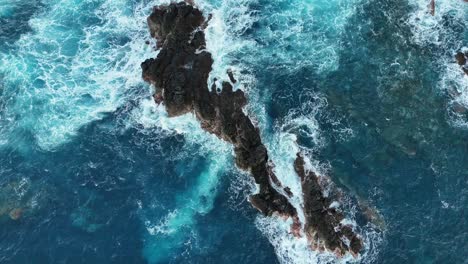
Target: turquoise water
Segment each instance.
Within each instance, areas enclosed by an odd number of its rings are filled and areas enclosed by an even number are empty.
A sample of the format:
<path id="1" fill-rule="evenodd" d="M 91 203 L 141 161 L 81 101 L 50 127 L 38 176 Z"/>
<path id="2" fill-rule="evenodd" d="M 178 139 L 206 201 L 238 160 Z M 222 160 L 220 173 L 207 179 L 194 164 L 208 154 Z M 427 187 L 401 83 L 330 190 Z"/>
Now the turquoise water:
<path id="1" fill-rule="evenodd" d="M 288 223 L 276 218 L 263 218 L 247 203 L 247 196 L 257 190 L 249 176 L 234 167 L 231 147 L 201 130 L 193 115 L 169 119 L 161 106 L 156 106 L 151 99 L 152 88 L 141 80 L 140 62 L 155 55 L 145 22 L 152 6 L 167 1 L 115 0 L 66 0 L 30 1 L 0 0 L 0 263 L 421 263 L 465 263 L 468 239 L 467 207 L 468 177 L 468 112 L 454 111 L 454 104 L 468 107 L 468 78 L 453 61 L 453 52 L 467 46 L 468 4 L 458 1 L 438 1 L 435 17 L 426 14 L 426 0 L 377 1 L 373 0 L 287 0 L 195 1 L 205 13 L 214 16 L 206 32 L 208 47 L 215 60 L 210 80 L 227 78 L 225 71 L 232 68 L 239 81 L 234 88 L 246 91 L 250 100 L 246 110 L 260 128 L 279 179 L 295 193 L 302 191 L 292 166 L 297 150 L 305 151 L 309 168 L 343 189 L 346 194 L 342 203 L 349 213 L 346 217 L 361 233 L 367 246 L 360 258 L 339 260 L 331 255 L 308 250 L 305 241 L 292 238 L 287 229 Z M 367 205 L 384 220 L 370 223 L 355 209 L 358 203 Z M 20 212 L 20 219 L 12 220 L 9 213 Z M 302 200 L 298 198 L 290 202 L 300 207 Z"/>

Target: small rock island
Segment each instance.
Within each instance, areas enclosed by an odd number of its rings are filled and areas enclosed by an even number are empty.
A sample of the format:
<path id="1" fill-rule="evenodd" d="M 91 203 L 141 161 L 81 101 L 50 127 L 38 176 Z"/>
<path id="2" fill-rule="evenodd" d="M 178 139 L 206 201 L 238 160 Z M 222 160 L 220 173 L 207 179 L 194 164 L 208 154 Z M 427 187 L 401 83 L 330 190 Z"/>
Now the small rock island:
<path id="1" fill-rule="evenodd" d="M 294 166 L 302 184 L 304 203 L 305 224 L 300 222 L 297 210 L 289 201 L 288 196 L 294 195 L 284 187 L 285 196 L 278 189 L 280 185 L 273 171 L 273 165 L 269 160 L 267 150 L 262 142 L 259 131 L 242 109 L 247 103 L 247 98 L 241 90 L 234 90 L 232 83 L 236 82 L 233 72 L 227 72 L 230 82 L 224 81 L 220 87 L 208 87 L 208 78 L 212 68 L 213 60 L 210 53 L 206 50 L 206 44 L 204 30 L 208 22 L 200 11 L 190 1 L 156 6 L 147 20 L 151 36 L 156 39 L 159 52 L 156 58 L 148 59 L 141 64 L 143 79 L 153 85 L 156 89 L 154 97 L 156 103 L 162 103 L 170 117 L 193 113 L 204 130 L 232 144 L 234 148 L 236 165 L 241 169 L 250 172 L 259 187 L 259 192 L 249 198 L 251 204 L 263 214 L 269 216 L 276 214 L 293 220 L 292 233 L 297 236 L 306 235 L 312 248 L 331 251 L 340 256 L 349 253 L 355 256 L 359 254 L 363 245 L 360 236 L 349 226 L 342 224 L 344 215 L 331 206 L 332 200 L 325 196 L 317 177 L 314 173 L 306 171 L 302 154 L 298 154 Z"/>

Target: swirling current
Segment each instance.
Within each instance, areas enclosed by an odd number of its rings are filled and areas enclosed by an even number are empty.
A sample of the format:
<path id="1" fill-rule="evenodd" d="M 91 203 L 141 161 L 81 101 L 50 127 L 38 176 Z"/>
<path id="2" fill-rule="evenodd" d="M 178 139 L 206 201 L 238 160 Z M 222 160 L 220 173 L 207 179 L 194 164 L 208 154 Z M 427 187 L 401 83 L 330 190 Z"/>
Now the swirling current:
<path id="1" fill-rule="evenodd" d="M 0 264 L 44 263 L 466 263 L 468 256 L 468 78 L 454 58 L 457 51 L 468 51 L 468 3 L 463 0 L 436 0 L 434 16 L 430 14 L 429 0 L 198 0 L 194 3 L 207 16 L 212 16 L 205 31 L 207 47 L 214 61 L 209 83 L 227 80 L 226 70 L 232 70 L 238 79 L 234 89 L 242 89 L 250 100 L 245 110 L 258 127 L 279 180 L 295 194 L 301 193 L 301 186 L 293 166 L 298 150 L 306 154 L 307 167 L 344 192 L 341 202 L 347 212 L 346 221 L 359 228 L 365 247 L 358 258 L 338 258 L 332 254 L 310 249 L 305 238 L 297 239 L 289 231 L 289 223 L 279 217 L 262 217 L 246 199 L 258 189 L 249 175 L 235 167 L 232 146 L 203 130 L 192 114 L 169 118 L 162 105 L 157 105 L 152 98 L 153 88 L 142 80 L 140 63 L 155 56 L 155 40 L 150 38 L 146 20 L 153 6 L 171 2 L 163 0 L 0 0 Z M 290 201 L 299 209 L 303 203 L 299 196 Z"/>

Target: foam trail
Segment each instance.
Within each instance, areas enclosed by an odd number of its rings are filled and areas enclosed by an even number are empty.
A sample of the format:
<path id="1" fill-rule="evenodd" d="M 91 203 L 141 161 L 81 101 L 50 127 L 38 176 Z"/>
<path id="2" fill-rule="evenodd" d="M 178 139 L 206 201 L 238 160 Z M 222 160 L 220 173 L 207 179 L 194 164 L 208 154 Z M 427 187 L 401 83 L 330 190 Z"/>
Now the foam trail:
<path id="1" fill-rule="evenodd" d="M 4 87 L 5 109 L 1 115 L 0 122 L 5 127 L 5 123 L 9 123 L 7 131 L 2 130 L 2 136 L 18 146 L 20 139 L 15 138 L 19 131 L 28 131 L 34 136 L 39 147 L 46 150 L 52 150 L 74 136 L 79 128 L 92 121 L 101 119 L 105 113 L 112 112 L 127 101 L 129 88 L 142 85 L 140 70 L 141 58 L 150 57 L 153 50 L 143 42 L 147 37 L 147 30 L 144 25 L 145 18 L 151 5 L 136 5 L 130 0 L 104 1 L 53 0 L 46 3 L 43 12 L 33 17 L 29 23 L 32 31 L 21 36 L 15 44 L 15 49 L 0 52 L 0 76 Z"/>
<path id="2" fill-rule="evenodd" d="M 186 149 L 191 149 L 192 145 L 202 145 L 196 151 L 198 155 L 203 155 L 206 159 L 208 164 L 201 174 L 197 176 L 196 184 L 188 190 L 177 195 L 176 200 L 176 208 L 169 213 L 155 225 L 155 219 L 147 219 L 145 223 L 148 233 L 148 238 L 144 250 L 144 255 L 150 263 L 164 263 L 174 250 L 180 249 L 196 235 L 195 225 L 197 216 L 205 214 L 211 211 L 216 194 L 220 176 L 231 167 L 231 150 L 228 144 L 220 140 L 215 136 L 208 133 L 202 130 L 199 123 L 192 114 L 171 118 L 169 118 L 163 106 L 157 106 L 151 97 L 142 101 L 140 107 L 133 111 L 132 116 L 134 122 L 143 125 L 145 130 L 153 128 L 157 129 L 159 134 L 170 133 L 176 133 L 184 135 L 187 144 Z M 191 155 L 186 152 L 186 156 Z"/>
<path id="3" fill-rule="evenodd" d="M 190 240 L 190 233 L 196 233 L 194 226 L 196 222 L 195 217 L 201 215 L 208 213 L 212 209 L 219 178 L 225 169 L 227 162 L 227 156 L 216 156 L 210 155 L 208 158 L 209 166 L 199 175 L 194 187 L 187 191 L 177 196 L 177 208 L 166 216 L 162 222 L 157 225 L 153 225 L 151 221 L 146 221 L 146 226 L 149 233 L 152 237 L 145 245 L 144 252 L 145 257 L 152 263 L 158 263 L 163 262 L 176 250 L 182 247 L 184 243 Z"/>

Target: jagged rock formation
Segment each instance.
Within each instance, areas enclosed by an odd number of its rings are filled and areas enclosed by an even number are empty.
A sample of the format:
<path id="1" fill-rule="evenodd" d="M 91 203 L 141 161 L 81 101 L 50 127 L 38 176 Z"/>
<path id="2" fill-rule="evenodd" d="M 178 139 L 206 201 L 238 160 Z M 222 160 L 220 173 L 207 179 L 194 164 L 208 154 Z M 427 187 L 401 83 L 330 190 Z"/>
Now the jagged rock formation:
<path id="1" fill-rule="evenodd" d="M 234 91 L 230 82 L 223 82 L 221 87 L 214 86 L 208 89 L 207 82 L 213 61 L 210 53 L 205 50 L 206 44 L 203 30 L 207 22 L 199 10 L 184 2 L 154 7 L 152 14 L 147 18 L 151 36 L 156 39 L 160 50 L 157 58 L 147 60 L 142 64 L 143 76 L 144 80 L 153 84 L 156 88 L 155 101 L 164 104 L 169 116 L 173 117 L 185 114 L 190 112 L 195 114 L 203 129 L 234 145 L 236 165 L 240 168 L 250 172 L 260 187 L 259 193 L 250 197 L 251 204 L 265 215 L 269 216 L 275 213 L 287 217 L 292 217 L 294 234 L 299 235 L 301 227 L 296 209 L 291 205 L 288 199 L 274 188 L 273 184 L 280 188 L 280 183 L 274 174 L 268 156 L 267 151 L 261 140 L 259 131 L 241 109 L 248 103 L 244 94 L 241 90 Z M 322 193 L 312 191 L 315 186 L 309 184 L 309 178 L 298 163 L 296 167 L 303 180 L 305 195 L 310 197 L 306 199 L 306 211 L 308 215 L 306 226 L 310 229 L 317 229 L 320 238 L 324 240 L 328 249 L 344 253 L 350 249 L 357 254 L 361 248 L 361 242 L 351 230 L 344 228 L 340 231 L 334 232 L 338 213 L 325 209 L 328 204 L 321 200 L 316 204 L 318 198 L 323 199 Z M 341 241 L 342 234 L 352 242 L 351 248 Z M 236 82 L 232 72 L 227 72 L 228 76 L 232 84 Z M 293 194 L 285 187 L 284 192 L 289 196 Z"/>
<path id="2" fill-rule="evenodd" d="M 236 157 L 236 163 L 239 168 L 251 171 L 256 183 L 260 185 L 260 192 L 250 199 L 253 205 L 266 215 L 270 215 L 276 212 L 282 215 L 295 217 L 297 213 L 295 209 L 284 196 L 277 192 L 271 185 L 269 180 L 273 172 L 269 167 L 267 151 L 260 138 L 259 132 L 242 110 L 247 101 L 243 92 L 239 90 L 235 91 L 230 83 L 224 82 L 220 89 L 213 87 L 211 92 L 206 85 L 213 61 L 209 52 L 205 51 L 205 39 L 203 31 L 204 17 L 200 11 L 185 3 L 181 3 L 155 7 L 148 20 L 151 35 L 157 39 L 161 49 L 156 59 L 149 59 L 142 64 L 143 78 L 157 87 L 156 98 L 162 98 L 169 116 L 178 116 L 190 112 L 194 113 L 201 124 L 202 128 L 233 144 Z"/>
<path id="3" fill-rule="evenodd" d="M 468 51 L 463 52 L 461 51 L 460 51 L 456 53 L 455 58 L 457 62 L 458 66 L 459 64 L 466 75 L 467 74 L 468 76 L 468 62 L 467 64 L 468 58 Z"/>
<path id="4" fill-rule="evenodd" d="M 340 255 L 350 251 L 355 254 L 359 253 L 362 247 L 362 243 L 359 237 L 353 231 L 351 227 L 340 224 L 344 218 L 343 214 L 337 211 L 332 205 L 332 200 L 324 196 L 322 189 L 319 183 L 318 178 L 313 172 L 306 171 L 304 167 L 304 160 L 302 156 L 298 154 L 294 164 L 294 168 L 301 179 L 301 183 L 304 197 L 304 210 L 306 221 L 304 229 L 309 241 L 323 241 L 326 247 L 333 250 Z M 319 249 L 321 245 L 313 245 Z"/>
<path id="5" fill-rule="evenodd" d="M 432 16 L 436 15 L 435 14 L 435 0 L 431 0 L 430 4 L 429 5 L 429 11 Z"/>

